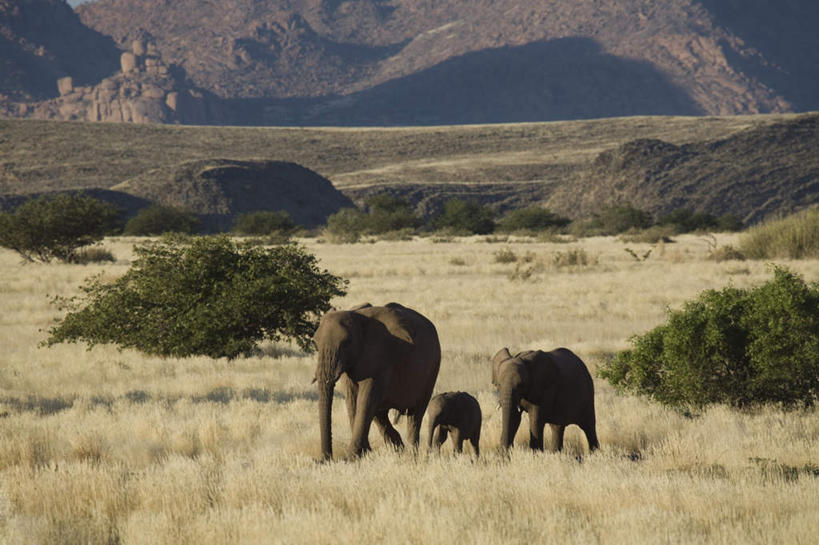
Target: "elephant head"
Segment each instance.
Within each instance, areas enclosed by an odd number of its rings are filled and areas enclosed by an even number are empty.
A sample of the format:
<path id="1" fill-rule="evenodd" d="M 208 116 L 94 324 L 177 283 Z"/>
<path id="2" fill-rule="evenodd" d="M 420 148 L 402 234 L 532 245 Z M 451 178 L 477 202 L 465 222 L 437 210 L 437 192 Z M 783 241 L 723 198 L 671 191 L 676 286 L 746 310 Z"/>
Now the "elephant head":
<path id="1" fill-rule="evenodd" d="M 330 311 L 323 316 L 313 338 L 317 347 L 318 359 L 314 381 L 318 383 L 321 439 L 322 454 L 325 459 L 332 459 L 332 444 L 331 425 L 332 403 L 335 384 L 344 373 L 352 380 L 360 380 L 377 376 L 384 371 L 385 362 L 393 361 L 406 351 L 408 343 L 402 341 L 391 334 L 382 322 L 364 314 L 354 311 Z M 368 305 L 360 308 L 372 308 Z"/>
<path id="2" fill-rule="evenodd" d="M 502 424 L 501 445 L 506 448 L 511 447 L 521 419 L 521 401 L 536 404 L 548 404 L 556 388 L 556 370 L 544 352 L 537 351 L 524 352 L 514 356 L 505 348 L 494 355 L 492 362 L 492 381 L 499 392 L 499 400 L 502 412 Z"/>

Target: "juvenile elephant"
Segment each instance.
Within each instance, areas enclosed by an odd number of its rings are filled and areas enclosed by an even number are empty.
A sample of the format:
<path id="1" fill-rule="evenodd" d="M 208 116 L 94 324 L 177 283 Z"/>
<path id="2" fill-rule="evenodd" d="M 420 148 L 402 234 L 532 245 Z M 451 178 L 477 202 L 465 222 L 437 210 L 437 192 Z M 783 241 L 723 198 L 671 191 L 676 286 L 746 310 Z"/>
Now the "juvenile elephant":
<path id="1" fill-rule="evenodd" d="M 451 433 L 456 452 L 462 452 L 463 441 L 469 440 L 474 449 L 476 456 L 480 453 L 479 447 L 482 417 L 480 406 L 477 400 L 467 392 L 446 392 L 432 397 L 428 409 L 429 449 L 439 449 Z"/>
<path id="2" fill-rule="evenodd" d="M 344 375 L 347 409 L 352 432 L 351 452 L 357 456 L 370 449 L 368 437 L 371 423 L 374 419 L 386 441 L 397 447 L 403 447 L 401 437 L 388 420 L 388 409 L 397 409 L 407 415 L 408 440 L 414 447 L 418 446 L 420 426 L 435 385 L 440 365 L 441 351 L 436 328 L 429 320 L 417 312 L 396 303 L 389 303 L 384 306 L 361 305 L 350 311 L 331 311 L 324 315 L 314 336 L 318 351 L 318 359 L 315 378 L 318 384 L 322 455 L 326 459 L 332 458 L 331 419 L 333 393 L 336 382 Z"/>
<path id="3" fill-rule="evenodd" d="M 576 424 L 584 431 L 591 452 L 599 447 L 596 431 L 593 381 L 583 361 L 570 350 L 561 348 L 548 352 L 538 351 L 526 351 L 513 356 L 506 347 L 492 358 L 492 382 L 499 389 L 502 414 L 502 426 L 501 443 L 506 449 L 512 445 L 521 420 L 521 411 L 528 412 L 530 428 L 530 448 L 538 450 L 543 450 L 543 433 L 545 424 L 549 423 L 552 431 L 552 450 L 562 451 L 564 431 L 567 425 Z"/>

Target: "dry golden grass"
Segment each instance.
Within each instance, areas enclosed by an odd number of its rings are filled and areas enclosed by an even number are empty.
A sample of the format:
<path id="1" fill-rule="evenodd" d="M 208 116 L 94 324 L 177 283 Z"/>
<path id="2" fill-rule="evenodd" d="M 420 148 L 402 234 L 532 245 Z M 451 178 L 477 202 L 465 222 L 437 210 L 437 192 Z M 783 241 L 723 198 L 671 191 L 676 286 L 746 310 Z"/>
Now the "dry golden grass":
<path id="1" fill-rule="evenodd" d="M 819 477 L 819 417 L 814 410 L 788 413 L 772 408 L 746 413 L 717 406 L 692 419 L 636 397 L 618 395 L 603 380 L 596 380 L 600 451 L 589 457 L 580 431 L 570 427 L 563 454 L 535 453 L 516 447 L 508 459 L 498 454 L 500 415 L 489 378 L 489 357 L 504 345 L 513 349 L 571 347 L 593 368 L 608 354 L 627 346 L 627 338 L 663 321 L 666 306 L 677 307 L 702 289 L 759 284 L 771 276 L 765 262 L 708 261 L 709 243 L 691 236 L 655 249 L 645 261 L 637 261 L 624 247 L 642 257 L 650 246 L 601 238 L 561 244 L 511 239 L 502 244 L 537 268 L 524 280 L 512 274 L 518 263 L 496 263 L 497 244 L 487 244 L 482 236 L 440 244 L 428 239 L 351 245 L 305 242 L 328 269 L 351 280 L 349 294 L 336 305 L 397 301 L 422 311 L 437 324 L 444 352 L 437 390 L 468 390 L 478 398 L 484 413 L 481 460 L 455 455 L 446 446 L 441 456 L 395 454 L 373 433 L 374 453 L 360 460 L 320 464 L 313 360 L 286 346 L 264 346 L 259 356 L 231 361 L 198 358 L 164 360 L 104 346 L 90 351 L 79 345 L 37 348 L 54 315 L 45 294 L 72 294 L 85 276 L 103 271 L 112 277 L 126 271 L 133 239 L 113 239 L 105 243 L 119 261 L 103 265 L 22 265 L 14 254 L 0 250 L 0 528 L 0 543 L 176 544 L 271 543 L 635 543 L 814 544 L 819 527 Z M 350 435 L 340 394 L 333 413 L 336 453 L 342 453 Z M 786 262 L 809 280 L 819 280 L 819 260 Z M 555 254 L 584 251 L 586 265 L 561 266 Z M 721 236 L 719 244 L 736 244 L 736 236 Z"/>

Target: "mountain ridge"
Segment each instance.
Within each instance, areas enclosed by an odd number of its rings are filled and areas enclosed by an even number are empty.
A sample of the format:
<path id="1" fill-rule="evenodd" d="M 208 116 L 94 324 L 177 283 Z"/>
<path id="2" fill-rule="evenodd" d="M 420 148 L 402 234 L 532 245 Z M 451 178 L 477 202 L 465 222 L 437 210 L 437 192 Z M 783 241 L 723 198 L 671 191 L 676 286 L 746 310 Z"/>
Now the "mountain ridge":
<path id="1" fill-rule="evenodd" d="M 446 2 L 410 0 L 225 0 L 217 3 L 198 0 L 98 0 L 76 7 L 77 17 L 93 32 L 114 43 L 117 53 L 130 51 L 135 40 L 155 43 L 157 55 L 204 103 L 205 119 L 168 114 L 147 121 L 185 123 L 266 125 L 387 125 L 538 121 L 631 115 L 722 115 L 819 110 L 819 32 L 819 6 L 805 0 L 788 0 L 775 6 L 766 0 L 667 0 L 554 0 L 533 5 L 522 0 L 453 0 Z M 63 119 L 90 119 L 90 113 L 31 106 L 31 100 L 44 98 L 9 88 L 23 84 L 5 81 L 5 115 Z M 15 4 L 58 12 L 68 25 L 67 5 L 56 0 L 15 0 Z M 20 35 L 21 21 L 9 15 L 0 21 L 0 35 Z M 437 101 L 443 91 L 455 98 Z M 29 41 L 36 50 L 37 38 L 32 35 Z"/>

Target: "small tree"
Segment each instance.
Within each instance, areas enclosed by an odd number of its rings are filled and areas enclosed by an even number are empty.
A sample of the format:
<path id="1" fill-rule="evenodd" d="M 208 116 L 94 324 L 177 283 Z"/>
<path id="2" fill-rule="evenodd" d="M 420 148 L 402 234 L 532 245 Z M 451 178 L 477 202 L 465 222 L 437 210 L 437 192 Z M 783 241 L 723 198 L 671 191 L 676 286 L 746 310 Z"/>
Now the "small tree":
<path id="1" fill-rule="evenodd" d="M 718 226 L 718 219 L 711 214 L 695 212 L 687 208 L 681 208 L 673 211 L 661 217 L 658 223 L 665 226 L 672 226 L 677 233 L 688 233 L 693 231 L 712 230 Z"/>
<path id="2" fill-rule="evenodd" d="M 330 215 L 327 221 L 326 232 L 330 238 L 338 242 L 355 243 L 367 231 L 367 214 L 356 208 L 343 208 L 334 214 Z"/>
<path id="3" fill-rule="evenodd" d="M 475 201 L 467 201 L 459 199 L 450 199 L 445 203 L 443 213 L 434 220 L 434 226 L 439 229 L 447 228 L 458 231 L 474 234 L 488 234 L 493 232 L 495 228 L 494 218 L 495 214 L 490 208 Z"/>
<path id="4" fill-rule="evenodd" d="M 798 276 L 783 268 L 775 268 L 773 280 L 751 290 L 731 288 L 704 291 L 696 300 L 686 303 L 682 310 L 670 312 L 668 322 L 641 336 L 632 338 L 633 349 L 621 352 L 600 370 L 600 374 L 618 387 L 646 395 L 672 406 L 701 406 L 712 403 L 725 403 L 738 407 L 771 402 L 787 405 L 813 405 L 819 395 L 819 284 L 808 285 Z"/>
<path id="5" fill-rule="evenodd" d="M 366 219 L 366 233 L 371 234 L 380 234 L 407 229 L 415 229 L 420 226 L 421 220 L 414 212 L 410 204 L 406 200 L 386 195 L 374 195 L 365 200 L 368 210 L 368 215 Z"/>
<path id="6" fill-rule="evenodd" d="M 507 232 L 520 231 L 541 231 L 566 227 L 570 223 L 569 219 L 558 215 L 545 208 L 533 206 L 525 208 L 511 211 L 504 216 L 498 223 L 498 229 Z"/>
<path id="7" fill-rule="evenodd" d="M 653 222 L 651 214 L 645 211 L 636 208 L 629 204 L 624 205 L 617 205 L 604 208 L 597 213 L 593 221 L 594 227 L 599 228 L 603 234 L 612 235 L 622 233 L 631 229 L 644 229 L 650 227 Z"/>
<path id="8" fill-rule="evenodd" d="M 179 233 L 190 234 L 195 232 L 202 226 L 199 218 L 192 212 L 175 207 L 156 204 L 152 204 L 142 209 L 126 223 L 123 234 L 130 236 L 153 236 L 168 233 Z"/>
<path id="9" fill-rule="evenodd" d="M 60 194 L 53 196 L 43 196 L 30 199 L 11 212 L 0 213 L 0 245 L 15 251 L 29 261 L 39 260 L 45 262 L 49 262 L 54 259 L 67 262 L 72 260 L 77 249 L 100 241 L 112 229 L 119 214 L 117 208 L 112 205 L 81 194 Z"/>
<path id="10" fill-rule="evenodd" d="M 294 230 L 296 226 L 288 212 L 282 210 L 280 211 L 259 211 L 242 214 L 238 216 L 234 229 L 237 234 L 249 236 L 290 235 Z"/>
<path id="11" fill-rule="evenodd" d="M 50 331 L 46 344 L 84 341 L 90 345 L 112 343 L 124 348 L 134 348 L 150 354 L 178 357 L 201 355 L 230 358 L 251 353 L 261 339 L 293 338 L 303 349 L 308 349 L 320 314 L 329 309 L 330 298 L 344 294 L 344 280 L 318 268 L 315 257 L 298 246 L 290 245 L 268 248 L 235 242 L 225 236 L 197 237 L 187 246 L 169 238 L 135 247 L 136 259 L 128 272 L 117 280 L 106 284 L 98 276 L 87 280 L 80 298 L 55 298 L 54 303 L 67 313 Z"/>

